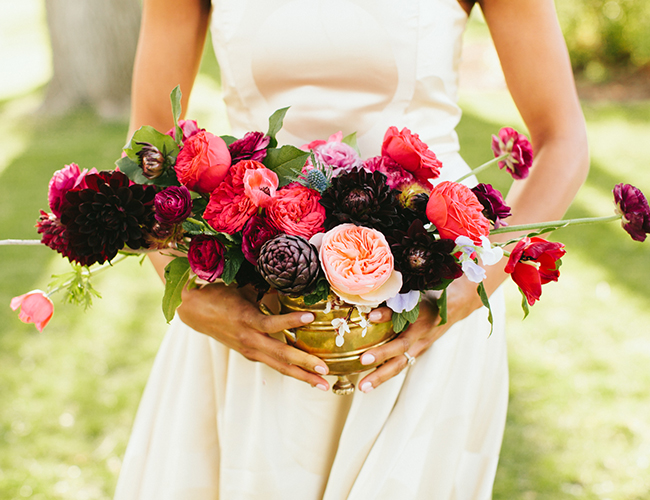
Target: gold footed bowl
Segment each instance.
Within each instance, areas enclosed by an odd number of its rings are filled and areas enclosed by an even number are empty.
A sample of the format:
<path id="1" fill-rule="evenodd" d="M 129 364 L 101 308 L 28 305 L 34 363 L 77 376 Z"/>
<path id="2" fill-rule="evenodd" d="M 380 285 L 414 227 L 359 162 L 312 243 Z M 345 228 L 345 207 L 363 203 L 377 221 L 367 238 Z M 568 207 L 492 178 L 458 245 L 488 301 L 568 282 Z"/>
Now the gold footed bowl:
<path id="1" fill-rule="evenodd" d="M 309 311 L 316 317 L 312 323 L 292 330 L 283 330 L 287 343 L 303 351 L 321 358 L 328 366 L 330 375 L 335 375 L 339 377 L 331 390 L 338 395 L 351 395 L 354 391 L 354 386 L 347 376 L 365 371 L 379 364 L 361 365 L 360 358 L 365 351 L 382 345 L 397 337 L 392 327 L 392 322 L 368 324 L 364 336 L 362 324 L 363 318 L 354 306 L 342 302 L 337 297 L 330 295 L 331 310 L 327 310 L 328 301 L 322 301 L 312 305 L 306 305 L 301 297 L 294 298 L 279 293 L 280 314 Z M 346 319 L 350 331 L 344 334 L 342 346 L 336 346 L 337 331 L 331 323 L 335 318 Z M 266 314 L 271 314 L 263 304 L 259 308 Z"/>

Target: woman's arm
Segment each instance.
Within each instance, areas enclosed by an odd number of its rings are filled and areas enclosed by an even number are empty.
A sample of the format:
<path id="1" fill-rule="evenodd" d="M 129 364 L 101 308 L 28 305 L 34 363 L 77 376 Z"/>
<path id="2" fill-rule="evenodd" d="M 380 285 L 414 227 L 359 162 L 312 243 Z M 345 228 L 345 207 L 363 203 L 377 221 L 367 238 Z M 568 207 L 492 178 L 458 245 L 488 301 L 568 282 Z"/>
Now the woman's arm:
<path id="1" fill-rule="evenodd" d="M 588 173 L 588 152 L 584 119 L 576 92 L 569 59 L 552 0 L 481 0 L 480 4 L 496 47 L 510 92 L 519 111 L 530 132 L 535 156 L 533 167 L 528 178 L 514 183 L 506 199 L 514 214 L 507 220 L 511 225 L 525 223 L 561 219 Z M 420 319 L 395 340 L 364 355 L 386 363 L 363 379 L 358 386 L 365 391 L 370 390 L 397 374 L 406 366 L 407 360 L 403 352 L 417 357 L 456 322 L 464 318 L 482 305 L 476 293 L 476 285 L 463 278 L 454 281 L 448 290 L 448 323 L 441 327 L 431 326 L 439 323 L 433 298 L 422 303 Z M 507 278 L 502 265 L 489 267 L 484 284 L 489 295 Z M 390 316 L 390 311 L 383 308 L 375 311 L 378 321 L 386 321 Z"/>
<path id="2" fill-rule="evenodd" d="M 182 106 L 186 109 L 189 96 L 198 70 L 207 32 L 211 7 L 210 0 L 144 0 L 141 29 L 134 69 L 130 134 L 142 125 L 150 125 L 159 130 L 166 131 L 173 125 L 169 95 L 173 88 L 180 84 L 183 95 Z M 329 383 L 313 371 L 326 375 L 328 368 L 319 358 L 307 354 L 272 338 L 267 334 L 301 326 L 314 320 L 311 313 L 294 313 L 285 315 L 265 316 L 258 310 L 253 291 L 246 288 L 238 289 L 218 284 L 183 291 L 183 302 L 177 312 L 186 324 L 236 350 L 250 360 L 263 362 L 282 373 L 304 381 L 315 387 L 328 391 Z M 159 254 L 151 254 L 151 260 L 161 277 L 170 257 Z"/>

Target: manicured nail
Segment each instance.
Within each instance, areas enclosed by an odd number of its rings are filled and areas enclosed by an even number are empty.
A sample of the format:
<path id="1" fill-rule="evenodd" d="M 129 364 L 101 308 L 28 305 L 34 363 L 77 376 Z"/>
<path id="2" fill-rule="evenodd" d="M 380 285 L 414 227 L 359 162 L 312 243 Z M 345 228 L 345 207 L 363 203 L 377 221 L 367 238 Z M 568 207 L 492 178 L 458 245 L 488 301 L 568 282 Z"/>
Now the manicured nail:
<path id="1" fill-rule="evenodd" d="M 322 375 L 326 375 L 328 371 L 327 368 L 317 364 L 313 370 Z"/>
<path id="2" fill-rule="evenodd" d="M 360 388 L 362 392 L 367 393 L 368 393 L 374 389 L 371 382 L 365 382 Z"/>
<path id="3" fill-rule="evenodd" d="M 302 315 L 300 319 L 302 323 L 309 323 L 313 321 L 315 319 L 313 314 L 311 313 L 306 313 Z"/>
<path id="4" fill-rule="evenodd" d="M 317 384 L 316 387 L 321 390 L 326 392 L 329 389 L 323 384 Z"/>
<path id="5" fill-rule="evenodd" d="M 368 319 L 371 321 L 376 322 L 380 320 L 382 316 L 381 312 L 377 311 L 373 311 L 369 314 Z"/>
<path id="6" fill-rule="evenodd" d="M 374 363 L 376 359 L 375 358 L 372 354 L 366 353 L 361 358 L 361 364 L 364 365 L 368 365 Z"/>

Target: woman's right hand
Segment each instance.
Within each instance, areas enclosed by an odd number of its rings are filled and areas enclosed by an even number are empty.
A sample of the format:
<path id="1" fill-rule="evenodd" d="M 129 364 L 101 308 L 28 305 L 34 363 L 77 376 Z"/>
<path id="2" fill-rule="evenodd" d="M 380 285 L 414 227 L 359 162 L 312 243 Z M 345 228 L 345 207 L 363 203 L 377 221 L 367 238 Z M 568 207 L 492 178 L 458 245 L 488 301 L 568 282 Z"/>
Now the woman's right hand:
<path id="1" fill-rule="evenodd" d="M 328 373 L 327 365 L 319 358 L 299 350 L 269 336 L 274 333 L 308 324 L 314 320 L 313 313 L 303 312 L 267 316 L 261 313 L 255 300 L 257 292 L 250 287 L 238 288 L 217 283 L 197 288 L 183 290 L 182 305 L 178 308 L 178 314 L 182 321 L 195 330 L 210 336 L 252 361 L 262 362 L 281 373 L 305 382 L 324 391 L 329 390 L 329 383 L 318 374 L 324 375 Z"/>

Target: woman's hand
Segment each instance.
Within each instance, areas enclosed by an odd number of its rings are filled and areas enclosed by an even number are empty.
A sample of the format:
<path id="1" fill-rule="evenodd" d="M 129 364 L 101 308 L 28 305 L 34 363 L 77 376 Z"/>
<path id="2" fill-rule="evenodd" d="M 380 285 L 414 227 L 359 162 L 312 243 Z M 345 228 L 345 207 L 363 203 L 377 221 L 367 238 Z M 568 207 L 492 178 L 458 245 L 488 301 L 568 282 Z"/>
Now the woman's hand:
<path id="1" fill-rule="evenodd" d="M 477 285 L 463 277 L 454 281 L 447 289 L 448 321 L 444 326 L 438 326 L 440 319 L 435 297 L 428 295 L 420 301 L 420 313 L 416 322 L 412 324 L 394 340 L 382 346 L 367 351 L 361 358 L 361 363 L 368 365 L 376 362 L 383 363 L 375 370 L 359 382 L 360 390 L 367 393 L 401 372 L 407 365 L 409 360 L 403 353 L 407 353 L 414 359 L 426 350 L 456 322 L 462 320 L 482 305 L 476 290 Z M 373 322 L 385 322 L 391 319 L 392 311 L 386 307 L 371 311 L 369 319 Z"/>
<path id="2" fill-rule="evenodd" d="M 281 373 L 305 382 L 324 391 L 329 389 L 329 383 L 320 376 L 328 373 L 328 368 L 320 358 L 303 352 L 269 336 L 269 334 L 305 325 L 314 320 L 313 314 L 306 312 L 267 316 L 261 313 L 255 301 L 256 292 L 248 287 L 238 288 L 221 284 L 213 284 L 184 291 L 182 303 L 177 312 L 184 323 L 196 330 L 212 337 L 252 361 L 262 362 Z"/>

